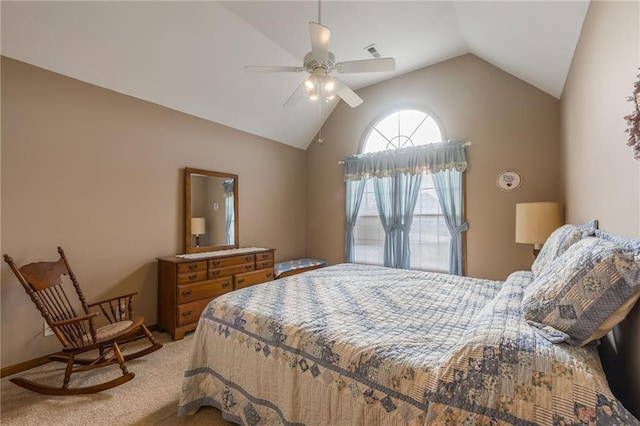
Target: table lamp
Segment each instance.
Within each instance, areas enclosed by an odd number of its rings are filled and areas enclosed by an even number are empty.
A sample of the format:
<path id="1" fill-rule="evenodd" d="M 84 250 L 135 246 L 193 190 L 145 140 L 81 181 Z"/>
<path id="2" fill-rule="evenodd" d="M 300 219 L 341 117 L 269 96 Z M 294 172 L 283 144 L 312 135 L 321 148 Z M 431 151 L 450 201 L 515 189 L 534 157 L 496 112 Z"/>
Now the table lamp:
<path id="1" fill-rule="evenodd" d="M 535 258 L 539 252 L 543 244 L 552 232 L 561 225 L 560 212 L 559 204 L 555 202 L 534 202 L 530 203 L 520 203 L 516 204 L 516 243 L 534 244 L 533 254 Z"/>
<path id="2" fill-rule="evenodd" d="M 192 218 L 191 221 L 191 235 L 195 235 L 195 239 L 196 247 L 198 248 L 200 247 L 200 243 L 199 239 L 200 235 L 206 234 L 205 233 L 205 218 Z"/>

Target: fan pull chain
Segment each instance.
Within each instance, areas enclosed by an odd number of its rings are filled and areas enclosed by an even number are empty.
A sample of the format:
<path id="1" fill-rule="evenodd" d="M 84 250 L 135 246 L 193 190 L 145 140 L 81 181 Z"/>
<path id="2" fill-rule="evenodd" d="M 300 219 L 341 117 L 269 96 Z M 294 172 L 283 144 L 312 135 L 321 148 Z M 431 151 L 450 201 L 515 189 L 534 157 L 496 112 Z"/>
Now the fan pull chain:
<path id="1" fill-rule="evenodd" d="M 324 142 L 324 138 L 322 138 L 322 126 L 323 128 L 322 119 L 322 112 L 321 114 L 322 103 L 318 101 L 318 117 L 319 125 L 318 142 L 321 146 Z"/>

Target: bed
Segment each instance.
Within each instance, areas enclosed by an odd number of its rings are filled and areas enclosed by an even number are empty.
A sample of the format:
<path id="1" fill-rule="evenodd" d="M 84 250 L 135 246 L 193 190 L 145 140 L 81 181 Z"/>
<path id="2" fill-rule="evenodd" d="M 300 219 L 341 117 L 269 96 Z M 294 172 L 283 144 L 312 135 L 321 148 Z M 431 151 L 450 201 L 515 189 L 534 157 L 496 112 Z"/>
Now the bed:
<path id="1" fill-rule="evenodd" d="M 603 424 L 640 425 L 630 410 L 637 409 L 638 395 L 629 386 L 621 387 L 618 396 L 626 396 L 625 406 L 612 392 L 598 350 L 613 358 L 609 380 L 617 374 L 628 385 L 630 371 L 621 371 L 620 340 L 608 340 L 607 330 L 585 327 L 597 317 L 620 317 L 612 326 L 626 317 L 639 317 L 633 304 L 640 294 L 640 244 L 593 236 L 578 227 L 554 232 L 529 271 L 514 272 L 503 282 L 425 272 L 354 264 L 334 265 L 226 294 L 213 300 L 201 314 L 184 375 L 179 415 L 193 414 L 202 406 L 217 406 L 228 421 L 250 425 L 273 424 L 311 425 L 540 424 L 546 425 Z M 626 362 L 638 369 L 637 346 L 625 347 Z M 575 296 L 581 300 L 567 316 L 567 299 Z M 551 307 L 559 294 L 565 305 Z M 606 278 L 606 285 L 597 285 L 594 276 Z"/>

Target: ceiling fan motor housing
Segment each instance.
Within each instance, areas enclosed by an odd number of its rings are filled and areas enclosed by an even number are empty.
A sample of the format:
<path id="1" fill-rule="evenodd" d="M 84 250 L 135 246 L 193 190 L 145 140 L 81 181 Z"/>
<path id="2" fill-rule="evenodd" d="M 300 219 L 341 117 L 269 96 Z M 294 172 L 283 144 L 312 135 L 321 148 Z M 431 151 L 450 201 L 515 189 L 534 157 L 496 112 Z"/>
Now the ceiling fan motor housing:
<path id="1" fill-rule="evenodd" d="M 319 56 L 314 56 L 312 52 L 310 52 L 305 55 L 304 60 L 304 67 L 305 71 L 313 74 L 315 70 L 322 69 L 327 73 L 330 73 L 335 67 L 335 57 L 332 52 L 328 52 L 327 58 L 317 57 Z"/>

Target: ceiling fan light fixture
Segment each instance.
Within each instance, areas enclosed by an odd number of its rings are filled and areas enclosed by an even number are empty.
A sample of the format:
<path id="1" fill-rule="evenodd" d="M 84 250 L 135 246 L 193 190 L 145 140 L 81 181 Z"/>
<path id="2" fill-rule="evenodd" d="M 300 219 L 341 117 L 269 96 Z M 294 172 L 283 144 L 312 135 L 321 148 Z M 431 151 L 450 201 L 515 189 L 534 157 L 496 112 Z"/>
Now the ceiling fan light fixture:
<path id="1" fill-rule="evenodd" d="M 302 66 L 252 66 L 244 68 L 246 72 L 308 72 L 309 76 L 299 84 L 283 105 L 291 106 L 306 94 L 310 101 L 320 101 L 331 102 L 336 96 L 352 108 L 359 106 L 363 101 L 357 94 L 339 79 L 331 76 L 331 72 L 344 73 L 385 72 L 395 71 L 395 60 L 390 57 L 383 58 L 380 53 L 374 45 L 367 46 L 367 51 L 373 55 L 375 59 L 368 59 L 340 62 L 336 62 L 335 56 L 329 49 L 331 32 L 329 28 L 321 24 L 319 10 L 318 17 L 318 22 L 309 22 L 309 30 L 311 45 L 311 50 L 304 57 Z"/>
<path id="2" fill-rule="evenodd" d="M 311 75 L 306 79 L 304 80 L 303 85 L 306 90 L 310 92 L 312 92 L 316 86 L 316 76 L 312 75 Z"/>
<path id="3" fill-rule="evenodd" d="M 333 78 L 329 76 L 325 76 L 323 84 L 323 88 L 325 92 L 330 93 L 334 91 L 335 89 L 335 82 Z"/>

